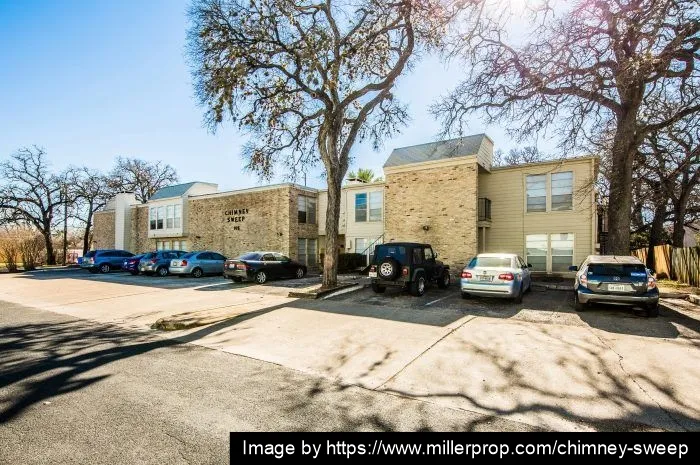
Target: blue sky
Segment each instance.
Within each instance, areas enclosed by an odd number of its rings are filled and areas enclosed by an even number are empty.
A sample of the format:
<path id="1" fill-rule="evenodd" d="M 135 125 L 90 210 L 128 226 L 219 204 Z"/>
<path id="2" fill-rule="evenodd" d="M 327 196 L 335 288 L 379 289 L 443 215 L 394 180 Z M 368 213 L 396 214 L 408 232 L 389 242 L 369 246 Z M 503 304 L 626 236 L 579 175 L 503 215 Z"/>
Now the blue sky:
<path id="1" fill-rule="evenodd" d="M 221 127 L 214 136 L 202 126 L 203 111 L 194 100 L 191 80 L 184 56 L 187 0 L 64 1 L 0 0 L 0 159 L 5 158 L 20 147 L 35 144 L 45 148 L 55 168 L 60 170 L 69 165 L 85 165 L 107 171 L 118 155 L 165 161 L 175 167 L 183 182 L 197 180 L 218 183 L 222 190 L 254 186 L 263 183 L 243 170 L 240 148 L 246 139 L 232 127 Z M 427 57 L 409 74 L 400 79 L 396 93 L 409 107 L 413 121 L 399 136 L 387 141 L 378 153 L 368 146 L 357 146 L 352 168 L 369 167 L 379 174 L 383 163 L 392 148 L 434 141 L 441 128 L 427 110 L 431 102 L 459 81 L 459 66 L 448 69 L 433 57 Z M 469 132 L 486 132 L 494 139 L 498 148 L 507 149 L 516 145 L 501 127 L 486 127 L 475 119 Z M 323 187 L 323 180 L 311 174 L 306 181 L 312 186 Z"/>

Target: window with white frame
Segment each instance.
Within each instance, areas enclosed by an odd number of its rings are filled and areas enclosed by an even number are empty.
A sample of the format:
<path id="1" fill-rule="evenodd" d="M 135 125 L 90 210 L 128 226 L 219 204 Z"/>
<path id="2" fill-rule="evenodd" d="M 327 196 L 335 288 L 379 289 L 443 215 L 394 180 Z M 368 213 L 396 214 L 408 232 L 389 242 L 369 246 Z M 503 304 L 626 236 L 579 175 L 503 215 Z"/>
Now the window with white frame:
<path id="1" fill-rule="evenodd" d="M 528 264 L 532 265 L 532 271 L 536 271 L 547 272 L 547 266 L 548 236 L 545 234 L 526 235 L 526 260 Z"/>
<path id="2" fill-rule="evenodd" d="M 573 172 L 569 171 L 568 172 L 552 173 L 551 176 L 551 210 L 554 211 L 571 210 L 573 205 Z"/>
<path id="3" fill-rule="evenodd" d="M 356 238 L 355 241 L 355 248 L 354 252 L 359 254 L 364 253 L 367 248 L 368 244 L 368 240 L 364 238 Z"/>
<path id="4" fill-rule="evenodd" d="M 558 234 L 550 234 L 551 272 L 564 272 L 568 271 L 569 266 L 573 265 L 574 245 L 574 234 L 570 233 L 562 233 Z"/>
<path id="5" fill-rule="evenodd" d="M 174 205 L 168 205 L 166 208 L 166 228 L 170 229 L 173 228 L 174 224 Z"/>
<path id="6" fill-rule="evenodd" d="M 526 178 L 526 188 L 527 208 L 527 212 L 545 212 L 547 205 L 547 189 L 546 187 L 547 175 L 528 175 Z"/>
<path id="7" fill-rule="evenodd" d="M 304 196 L 300 195 L 298 198 L 298 223 L 303 224 L 316 224 L 316 199 L 312 197 Z"/>
<path id="8" fill-rule="evenodd" d="M 180 228 L 182 224 L 182 205 L 166 205 L 168 206 L 151 207 L 149 210 L 149 230 L 158 230 L 165 229 Z"/>
<path id="9" fill-rule="evenodd" d="M 557 273 L 562 272 L 567 272 L 569 267 L 573 264 L 574 256 L 574 233 L 557 233 L 555 234 L 535 234 L 526 236 L 526 260 L 528 264 L 532 265 L 532 271 L 537 271 L 544 272 L 549 271 Z"/>
<path id="10" fill-rule="evenodd" d="M 382 220 L 383 208 L 383 192 L 379 191 L 378 192 L 362 193 L 355 193 L 355 222 L 380 221 Z"/>

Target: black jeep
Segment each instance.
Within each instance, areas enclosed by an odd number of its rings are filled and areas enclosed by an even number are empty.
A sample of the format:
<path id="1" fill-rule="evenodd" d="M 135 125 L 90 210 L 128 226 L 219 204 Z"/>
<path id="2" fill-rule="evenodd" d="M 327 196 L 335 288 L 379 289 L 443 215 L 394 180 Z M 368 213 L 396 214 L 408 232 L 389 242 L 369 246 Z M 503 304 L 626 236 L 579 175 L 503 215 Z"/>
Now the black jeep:
<path id="1" fill-rule="evenodd" d="M 447 288 L 450 283 L 449 267 L 436 259 L 437 255 L 428 244 L 412 243 L 396 243 L 384 243 L 375 247 L 374 258 L 369 270 L 369 274 L 374 292 L 383 293 L 388 286 L 400 287 L 404 289 L 408 288 L 413 296 L 420 296 L 424 294 L 427 283 L 436 282 L 439 288 Z"/>

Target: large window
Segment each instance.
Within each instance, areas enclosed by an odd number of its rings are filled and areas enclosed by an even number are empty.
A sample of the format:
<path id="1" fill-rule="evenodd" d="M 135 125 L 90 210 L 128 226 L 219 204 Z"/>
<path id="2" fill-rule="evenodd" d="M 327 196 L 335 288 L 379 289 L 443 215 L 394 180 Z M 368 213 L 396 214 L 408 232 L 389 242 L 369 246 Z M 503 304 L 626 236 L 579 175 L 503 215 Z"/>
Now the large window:
<path id="1" fill-rule="evenodd" d="M 526 235 L 526 259 L 528 264 L 532 265 L 532 271 L 536 271 L 547 272 L 547 266 L 548 236 L 545 234 L 538 234 L 534 235 Z"/>
<path id="2" fill-rule="evenodd" d="M 182 205 L 167 205 L 169 206 L 151 207 L 149 210 L 149 230 L 158 230 L 165 229 L 180 228 L 182 224 Z"/>
<path id="3" fill-rule="evenodd" d="M 569 266 L 573 265 L 574 253 L 574 233 L 558 233 L 556 234 L 538 234 L 526 236 L 526 260 L 528 264 L 532 265 L 532 270 L 543 272 L 549 271 L 554 272 L 567 272 Z"/>
<path id="4" fill-rule="evenodd" d="M 298 241 L 297 257 L 298 261 L 308 266 L 315 266 L 317 257 L 317 239 L 307 239 L 299 238 Z"/>
<path id="5" fill-rule="evenodd" d="M 366 250 L 368 245 L 368 240 L 364 238 L 356 238 L 355 241 L 355 248 L 354 252 L 357 253 L 365 253 Z"/>
<path id="6" fill-rule="evenodd" d="M 574 235 L 571 233 L 564 233 L 560 234 L 551 234 L 550 237 L 551 263 L 551 272 L 564 272 L 568 271 L 569 266 L 573 265 Z"/>
<path id="7" fill-rule="evenodd" d="M 553 173 L 551 176 L 551 211 L 571 210 L 573 202 L 573 172 L 569 171 L 570 172 Z"/>
<path id="8" fill-rule="evenodd" d="M 303 196 L 298 196 L 298 223 L 307 224 L 316 224 L 316 199 L 311 197 Z"/>
<path id="9" fill-rule="evenodd" d="M 546 175 L 528 175 L 526 178 L 527 191 L 526 195 L 527 197 L 527 212 L 542 212 L 546 211 Z"/>
<path id="10" fill-rule="evenodd" d="M 383 199 L 383 192 L 379 191 L 380 192 L 360 193 L 355 194 L 355 222 L 378 221 L 382 221 Z"/>

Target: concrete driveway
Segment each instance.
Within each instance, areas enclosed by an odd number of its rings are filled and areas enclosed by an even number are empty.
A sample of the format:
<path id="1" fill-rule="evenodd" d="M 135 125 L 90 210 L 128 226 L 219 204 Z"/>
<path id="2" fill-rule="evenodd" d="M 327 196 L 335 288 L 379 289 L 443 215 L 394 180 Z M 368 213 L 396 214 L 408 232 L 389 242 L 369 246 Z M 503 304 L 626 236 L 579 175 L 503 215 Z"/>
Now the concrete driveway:
<path id="1" fill-rule="evenodd" d="M 0 299 L 83 318 L 146 330 L 157 318 L 191 309 L 227 308 L 238 316 L 203 328 L 158 334 L 284 366 L 301 372 L 330 378 L 341 385 L 352 385 L 418 399 L 456 409 L 490 414 L 536 426 L 560 430 L 627 429 L 700 430 L 700 348 L 700 316 L 695 311 L 663 309 L 658 319 L 648 319 L 631 309 L 602 308 L 579 314 L 572 311 L 570 293 L 559 291 L 534 291 L 520 304 L 488 299 L 461 300 L 456 288 L 441 290 L 431 288 L 422 299 L 391 291 L 377 296 L 368 289 L 321 301 L 294 300 L 286 297 L 288 283 L 278 282 L 268 286 L 235 286 L 221 278 L 191 279 L 136 277 L 120 274 L 97 276 L 72 272 L 0 276 Z"/>

